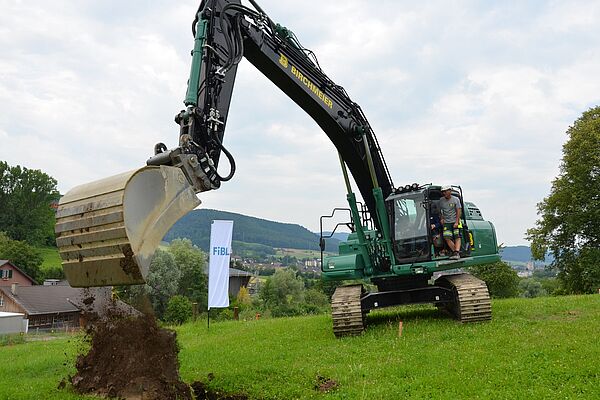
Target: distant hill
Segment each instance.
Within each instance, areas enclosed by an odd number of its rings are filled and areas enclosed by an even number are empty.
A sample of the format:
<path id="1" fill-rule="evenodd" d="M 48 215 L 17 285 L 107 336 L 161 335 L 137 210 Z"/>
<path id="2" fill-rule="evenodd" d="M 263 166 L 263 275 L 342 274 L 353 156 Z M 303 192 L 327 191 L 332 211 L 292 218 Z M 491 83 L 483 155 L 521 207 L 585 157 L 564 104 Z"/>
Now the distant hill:
<path id="1" fill-rule="evenodd" d="M 501 249 L 501 256 L 502 260 L 506 261 L 510 261 L 527 262 L 532 261 L 532 256 L 531 251 L 529 246 L 509 246 Z"/>
<path id="2" fill-rule="evenodd" d="M 319 235 L 297 224 L 281 223 L 235 213 L 210 209 L 198 209 L 189 213 L 177 222 L 163 239 L 169 242 L 174 239 L 183 237 L 191 239 L 194 244 L 207 251 L 209 246 L 211 220 L 234 220 L 233 242 L 236 250 L 258 254 L 275 254 L 273 248 L 284 248 L 308 250 L 319 250 Z M 501 256 L 502 260 L 525 263 L 533 260 L 529 246 L 509 246 L 502 249 Z M 326 243 L 326 251 L 337 253 L 339 242 L 347 240 L 348 232 L 336 232 Z M 550 263 L 553 259 L 547 256 L 546 263 Z"/>
<path id="3" fill-rule="evenodd" d="M 255 247 L 268 246 L 261 251 L 269 253 L 267 248 L 282 248 L 319 250 L 319 237 L 305 228 L 297 224 L 281 223 L 235 213 L 209 209 L 198 209 L 189 213 L 177 222 L 167 234 L 163 240 L 170 241 L 176 238 L 189 238 L 196 245 L 208 252 L 210 237 L 211 220 L 234 220 L 233 240 L 237 248 Z M 330 239 L 327 244 L 326 251 L 337 251 L 339 241 L 335 239 Z"/>
<path id="4" fill-rule="evenodd" d="M 502 249 L 501 253 L 501 257 L 503 261 L 525 262 L 533 261 L 530 246 L 509 246 Z M 553 257 L 549 254 L 547 254 L 544 263 L 549 264 L 553 261 Z"/>
<path id="5" fill-rule="evenodd" d="M 347 232 L 337 232 L 333 234 L 332 238 L 336 239 L 339 241 L 346 241 L 349 235 L 349 233 Z M 330 231 L 326 231 L 322 233 L 324 236 L 329 235 L 332 233 Z M 317 234 L 318 236 L 318 233 L 314 233 Z"/>

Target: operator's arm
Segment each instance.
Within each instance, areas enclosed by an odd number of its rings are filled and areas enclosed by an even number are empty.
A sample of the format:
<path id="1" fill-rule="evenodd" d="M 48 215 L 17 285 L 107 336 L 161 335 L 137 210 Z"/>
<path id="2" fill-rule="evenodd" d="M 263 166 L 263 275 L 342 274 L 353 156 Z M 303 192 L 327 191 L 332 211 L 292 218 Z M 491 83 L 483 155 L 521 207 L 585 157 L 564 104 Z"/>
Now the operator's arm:
<path id="1" fill-rule="evenodd" d="M 460 201 L 457 200 L 456 205 L 456 220 L 454 224 L 454 227 L 457 228 L 460 224 L 460 220 L 462 212 Z"/>

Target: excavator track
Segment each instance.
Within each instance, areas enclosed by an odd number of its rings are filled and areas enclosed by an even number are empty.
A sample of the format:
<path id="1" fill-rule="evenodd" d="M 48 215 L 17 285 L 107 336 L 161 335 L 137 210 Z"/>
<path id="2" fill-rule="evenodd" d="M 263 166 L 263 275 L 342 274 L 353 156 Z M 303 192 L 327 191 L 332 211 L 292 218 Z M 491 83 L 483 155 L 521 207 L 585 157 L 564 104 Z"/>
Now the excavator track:
<path id="1" fill-rule="evenodd" d="M 444 275 L 436 280 L 436 285 L 452 288 L 455 294 L 454 302 L 447 305 L 446 310 L 453 314 L 455 318 L 464 323 L 484 321 L 491 320 L 491 303 L 488 289 L 485 282 L 467 273 L 451 275 Z"/>
<path id="2" fill-rule="evenodd" d="M 362 310 L 361 303 L 361 296 L 363 292 L 363 285 L 353 285 L 351 286 L 338 287 L 333 294 L 331 308 L 332 306 L 333 333 L 337 337 L 359 335 L 363 332 L 365 327 L 364 320 L 365 315 Z"/>

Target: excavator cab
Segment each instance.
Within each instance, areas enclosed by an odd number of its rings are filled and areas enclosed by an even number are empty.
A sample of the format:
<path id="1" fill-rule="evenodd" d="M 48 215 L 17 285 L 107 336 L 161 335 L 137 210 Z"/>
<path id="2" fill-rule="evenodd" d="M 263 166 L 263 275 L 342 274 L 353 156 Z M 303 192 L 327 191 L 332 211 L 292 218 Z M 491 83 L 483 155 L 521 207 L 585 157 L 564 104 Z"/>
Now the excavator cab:
<path id="1" fill-rule="evenodd" d="M 410 260 L 421 261 L 429 258 L 430 254 L 430 242 L 429 215 L 425 193 L 425 189 L 391 196 L 388 200 L 391 204 L 394 216 L 392 230 L 395 257 L 399 264 Z"/>
<path id="2" fill-rule="evenodd" d="M 424 187 L 413 187 L 401 190 L 387 198 L 388 208 L 393 215 L 391 228 L 394 253 L 399 264 L 430 260 L 436 257 L 436 247 L 445 248 L 445 243 L 438 238 L 436 243 L 435 234 L 431 227 L 430 219 L 434 213 L 439 213 L 439 204 L 442 194 L 439 186 L 428 185 Z M 466 212 L 461 212 L 462 221 L 461 238 L 462 249 L 460 253 L 464 256 L 470 255 L 471 235 L 467 226 Z M 461 187 L 453 187 L 452 195 L 459 199 L 463 210 L 465 209 Z"/>
<path id="3" fill-rule="evenodd" d="M 153 253 L 173 223 L 200 204 L 194 190 L 179 167 L 164 166 L 148 166 L 73 188 L 60 199 L 56 217 L 56 239 L 67 280 L 74 287 L 86 287 L 141 284 L 145 283 Z"/>

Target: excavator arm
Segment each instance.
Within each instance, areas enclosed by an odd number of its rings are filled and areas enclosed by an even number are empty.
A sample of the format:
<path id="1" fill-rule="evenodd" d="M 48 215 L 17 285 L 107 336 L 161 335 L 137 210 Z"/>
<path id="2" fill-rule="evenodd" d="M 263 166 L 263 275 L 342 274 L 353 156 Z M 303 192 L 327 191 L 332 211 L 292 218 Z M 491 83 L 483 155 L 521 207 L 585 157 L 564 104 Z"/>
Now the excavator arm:
<path id="1" fill-rule="evenodd" d="M 223 145 L 223 140 L 238 64 L 244 57 L 308 114 L 324 131 L 335 146 L 354 178 L 371 214 L 375 215 L 374 187 L 381 187 L 384 197 L 393 192 L 393 184 L 375 134 L 358 104 L 352 101 L 344 89 L 335 83 L 322 71 L 314 54 L 302 46 L 291 31 L 273 22 L 253 0 L 254 9 L 242 6 L 238 0 L 206 0 L 201 3 L 194 22 L 195 47 L 193 53 L 192 66 L 185 103 L 187 107 L 176 116 L 176 121 L 180 126 L 180 147 L 175 153 L 195 154 L 202 165 L 197 190 L 217 189 L 223 181 L 230 180 L 235 170 L 234 158 Z M 177 160 L 172 161 L 164 154 L 160 153 L 148 161 L 149 165 L 177 165 Z M 221 176 L 217 170 L 222 152 L 226 155 L 231 168 L 228 176 Z M 164 144 L 157 147 L 164 150 Z"/>
<path id="2" fill-rule="evenodd" d="M 202 0 L 192 25 L 194 45 L 188 88 L 184 102 L 186 108 L 176 115 L 175 121 L 179 126 L 179 145 L 173 150 L 158 142 L 146 167 L 74 188 L 61 199 L 57 213 L 56 234 L 66 276 L 72 286 L 80 287 L 139 284 L 144 283 L 154 251 L 168 230 L 177 220 L 201 203 L 195 194 L 219 188 L 222 182 L 230 180 L 235 172 L 235 160 L 223 142 L 238 64 L 244 57 L 314 119 L 336 147 L 345 173 L 347 165 L 369 210 L 378 231 L 387 232 L 382 200 L 393 192 L 393 184 L 375 134 L 358 104 L 352 101 L 344 89 L 335 83 L 322 71 L 314 54 L 303 47 L 291 31 L 272 21 L 254 1 L 250 0 L 253 8 L 243 6 L 239 0 Z M 226 157 L 230 168 L 226 176 L 221 174 L 222 154 Z M 350 197 L 350 183 L 345 178 Z"/>

